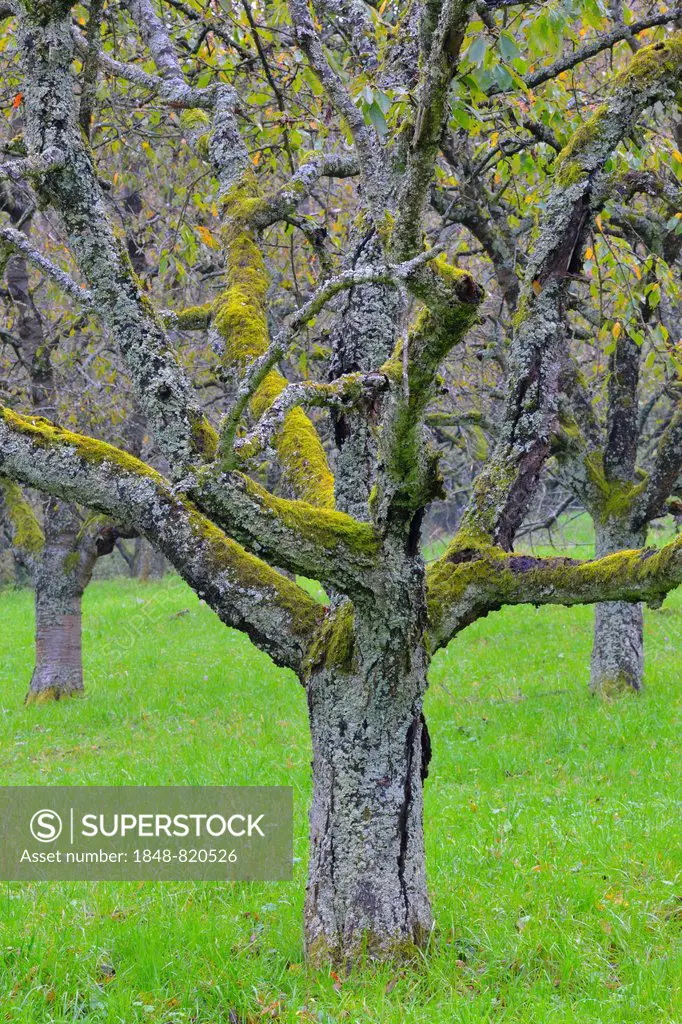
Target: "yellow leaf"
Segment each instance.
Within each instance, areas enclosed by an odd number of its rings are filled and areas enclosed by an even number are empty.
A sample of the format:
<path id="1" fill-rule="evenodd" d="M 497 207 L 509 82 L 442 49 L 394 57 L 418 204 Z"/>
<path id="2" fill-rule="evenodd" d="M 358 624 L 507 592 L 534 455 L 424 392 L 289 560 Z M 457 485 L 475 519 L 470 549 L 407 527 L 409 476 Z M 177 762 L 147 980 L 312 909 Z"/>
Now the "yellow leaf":
<path id="1" fill-rule="evenodd" d="M 218 245 L 216 240 L 208 228 L 200 224 L 197 228 L 197 230 L 204 244 L 215 249 Z"/>
<path id="2" fill-rule="evenodd" d="M 539 280 L 534 280 L 532 283 L 533 290 L 536 295 L 540 294 L 542 290 L 541 284 Z"/>
<path id="3" fill-rule="evenodd" d="M 592 260 L 594 255 L 592 248 L 588 248 L 585 253 L 585 258 L 588 260 Z"/>
<path id="4" fill-rule="evenodd" d="M 622 325 L 620 322 L 616 322 L 613 326 L 612 331 L 613 337 L 617 340 L 622 332 Z"/>

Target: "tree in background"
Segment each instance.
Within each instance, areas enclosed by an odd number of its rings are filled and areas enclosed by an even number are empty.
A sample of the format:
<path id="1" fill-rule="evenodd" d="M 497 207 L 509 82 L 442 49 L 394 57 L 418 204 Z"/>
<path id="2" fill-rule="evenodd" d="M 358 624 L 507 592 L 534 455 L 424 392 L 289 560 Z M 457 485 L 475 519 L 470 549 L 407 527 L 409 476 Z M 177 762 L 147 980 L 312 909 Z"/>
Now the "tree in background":
<path id="1" fill-rule="evenodd" d="M 447 552 L 426 569 L 419 545 L 424 512 L 443 493 L 437 455 L 424 424 L 428 408 L 441 387 L 440 370 L 480 315 L 483 288 L 436 247 L 424 246 L 425 214 L 447 128 L 459 109 L 450 99 L 482 94 L 464 62 L 482 29 L 474 6 L 447 0 L 373 10 L 319 7 L 317 22 L 306 3 L 243 9 L 246 25 L 231 12 L 180 5 L 162 18 L 148 0 L 129 0 L 125 46 L 135 46 L 134 26 L 146 48 L 143 64 L 117 49 L 97 15 L 83 32 L 68 3 L 33 1 L 13 8 L 25 114 L 24 153 L 2 165 L 4 174 L 30 183 L 40 204 L 55 214 L 73 259 L 69 274 L 52 264 L 53 277 L 96 311 L 117 346 L 167 467 L 163 473 L 121 448 L 6 407 L 0 419 L 0 469 L 6 477 L 100 511 L 151 540 L 226 624 L 244 631 L 279 664 L 291 668 L 306 688 L 313 748 L 311 844 L 305 927 L 308 956 L 351 961 L 362 947 L 379 956 L 423 945 L 433 928 L 424 867 L 422 790 L 432 748 L 422 708 L 430 656 L 469 624 L 504 605 L 659 600 L 682 580 L 682 542 L 651 550 L 622 551 L 588 562 L 514 555 L 511 549 L 559 430 L 563 374 L 568 354 L 566 316 L 591 226 L 614 192 L 614 154 L 626 154 L 633 131 L 647 132 L 647 112 L 675 102 L 682 75 L 682 37 L 664 34 L 603 83 L 603 99 L 555 158 L 527 247 L 504 383 L 506 399 L 495 446 L 475 482 L 470 502 Z M 172 313 L 154 303 L 138 278 L 99 176 L 98 138 L 85 145 L 78 102 L 89 70 L 91 87 L 98 72 L 125 81 L 149 110 L 149 126 L 181 116 L 183 137 L 201 162 L 208 247 L 223 260 L 217 291 L 204 304 Z M 282 316 L 266 261 L 270 232 L 284 222 L 319 250 L 321 237 L 310 211 L 329 213 L 325 182 L 351 179 L 356 211 L 336 260 L 316 256 L 317 281 L 294 309 Z M 222 396 L 209 418 L 176 351 L 183 327 L 206 331 Z M 289 379 L 282 371 L 304 328 L 314 318 L 328 325 L 329 379 Z M 233 89 L 258 59 L 271 93 Z M 319 580 L 331 596 L 324 606 L 280 570 Z M 513 66 L 488 87 L 486 104 L 521 76 Z M 158 262 L 183 277 L 175 250 L 162 246 Z M 328 410 L 335 450 L 326 448 L 317 424 Z M 619 26 L 596 44 L 599 52 L 632 33 Z M 271 459 L 280 465 L 270 490 L 258 479 Z M 256 111 L 276 121 L 276 131 L 253 121 Z M 101 148 L 122 141 L 103 132 Z"/>
<path id="2" fill-rule="evenodd" d="M 564 489 L 554 504 L 564 510 L 572 498 L 586 509 L 594 525 L 597 556 L 644 545 L 649 523 L 668 514 L 682 466 L 679 328 L 679 262 L 682 239 L 678 111 L 656 107 L 652 119 L 662 138 L 653 149 L 644 143 L 640 128 L 632 131 L 628 145 L 609 157 L 610 185 L 601 211 L 585 228 L 589 243 L 583 253 L 574 248 L 564 269 L 573 281 L 559 314 L 572 357 L 564 361 L 558 389 L 559 414 L 550 467 Z M 623 68 L 628 50 L 639 51 L 638 30 L 675 14 L 641 12 L 626 25 L 624 10 L 609 33 L 577 42 L 572 53 L 538 69 L 523 62 L 523 84 L 514 78 L 521 68 L 514 17 L 499 25 L 484 17 L 489 36 L 473 40 L 467 52 L 475 87 L 467 98 L 458 91 L 457 108 L 443 142 L 443 167 L 431 195 L 440 220 L 434 238 L 448 237 L 459 258 L 483 266 L 493 305 L 477 346 L 482 365 L 470 390 L 473 408 L 451 411 L 446 403 L 430 417 L 440 430 L 484 427 L 486 436 L 495 438 L 514 319 L 524 316 L 520 303 L 532 232 L 538 229 L 533 204 L 542 203 L 543 182 L 567 141 L 565 112 L 583 116 L 607 98 L 610 67 Z M 642 687 L 644 655 L 642 606 L 635 603 L 613 602 L 597 604 L 590 681 L 592 692 L 612 693 Z M 529 44 L 551 43 L 553 12 L 545 11 L 528 37 Z M 501 97 L 491 109 L 490 93 Z M 625 44 L 614 53 L 614 41 Z"/>

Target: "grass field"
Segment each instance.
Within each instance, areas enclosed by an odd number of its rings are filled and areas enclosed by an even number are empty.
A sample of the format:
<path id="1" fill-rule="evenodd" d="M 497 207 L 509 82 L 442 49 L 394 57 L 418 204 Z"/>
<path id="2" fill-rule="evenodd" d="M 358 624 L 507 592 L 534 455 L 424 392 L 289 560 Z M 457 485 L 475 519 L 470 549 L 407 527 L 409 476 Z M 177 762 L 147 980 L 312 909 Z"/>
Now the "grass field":
<path id="1" fill-rule="evenodd" d="M 36 1024 L 67 1021 L 226 1024 L 271 1020 L 291 1022 L 473 1022 L 682 1024 L 682 704 L 680 688 L 682 593 L 646 616 L 648 658 L 645 696 L 604 704 L 587 696 L 591 609 L 509 609 L 476 624 L 436 657 L 426 704 L 435 751 L 426 788 L 427 860 L 437 926 L 428 954 L 408 968 L 366 966 L 341 979 L 305 968 L 301 941 L 310 753 L 302 688 L 236 633 L 226 630 L 186 587 L 169 578 L 161 584 L 94 583 L 85 600 L 87 700 L 23 708 L 32 660 L 32 603 L 29 591 L 0 593 L 0 781 L 4 784 L 292 784 L 295 792 L 295 880 L 291 883 L 0 883 L 0 1021 Z"/>

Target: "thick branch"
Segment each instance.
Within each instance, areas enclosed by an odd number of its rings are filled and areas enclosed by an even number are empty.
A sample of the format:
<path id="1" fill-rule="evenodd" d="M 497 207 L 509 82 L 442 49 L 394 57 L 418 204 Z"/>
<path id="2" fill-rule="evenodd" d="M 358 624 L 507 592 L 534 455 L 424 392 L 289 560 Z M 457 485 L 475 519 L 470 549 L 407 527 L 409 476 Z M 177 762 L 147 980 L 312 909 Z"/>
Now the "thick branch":
<path id="1" fill-rule="evenodd" d="M 401 181 L 391 248 L 399 260 L 409 258 L 420 248 L 422 215 L 433 177 L 435 163 L 449 115 L 448 90 L 457 68 L 458 58 L 471 7 L 469 0 L 442 0 L 441 4 L 423 4 L 421 32 L 422 44 L 421 70 L 416 114 L 407 138 L 406 168 Z"/>
<path id="2" fill-rule="evenodd" d="M 211 448 L 211 433 L 184 374 L 173 356 L 163 327 L 143 293 L 125 252 L 112 228 L 93 164 L 84 146 L 77 118 L 76 99 L 70 65 L 73 49 L 68 18 L 59 16 L 41 25 L 22 15 L 18 39 L 26 85 L 25 100 L 26 112 L 25 139 L 30 159 L 37 160 L 51 148 L 63 153 L 63 161 L 36 181 L 36 189 L 44 202 L 55 207 L 60 214 L 75 258 L 91 289 L 101 317 L 120 348 L 148 421 L 173 471 L 180 475 Z"/>
<path id="3" fill-rule="evenodd" d="M 531 604 L 538 606 L 548 604 L 570 605 L 598 603 L 608 601 L 646 602 L 657 607 L 669 592 L 682 583 L 682 537 L 662 548 L 624 551 L 595 560 L 580 561 L 564 558 L 540 558 L 505 553 L 498 548 L 452 550 L 427 569 L 427 591 L 429 611 L 429 631 L 434 649 L 446 645 L 453 636 L 472 622 L 506 605 Z"/>
<path id="4" fill-rule="evenodd" d="M 96 308 L 93 294 L 85 288 L 80 286 L 65 272 L 32 246 L 23 232 L 9 226 L 5 226 L 0 229 L 0 237 L 12 250 L 20 253 L 32 264 L 54 280 L 61 289 L 81 305 L 94 312 Z"/>
<path id="5" fill-rule="evenodd" d="M 0 473 L 64 499 L 84 504 L 134 528 L 160 549 L 188 583 L 209 604 L 226 624 L 244 631 L 279 663 L 298 670 L 313 634 L 324 612 L 302 589 L 231 540 L 158 473 L 134 457 L 107 444 L 63 430 L 38 418 L 22 417 L 5 409 L 0 416 Z"/>

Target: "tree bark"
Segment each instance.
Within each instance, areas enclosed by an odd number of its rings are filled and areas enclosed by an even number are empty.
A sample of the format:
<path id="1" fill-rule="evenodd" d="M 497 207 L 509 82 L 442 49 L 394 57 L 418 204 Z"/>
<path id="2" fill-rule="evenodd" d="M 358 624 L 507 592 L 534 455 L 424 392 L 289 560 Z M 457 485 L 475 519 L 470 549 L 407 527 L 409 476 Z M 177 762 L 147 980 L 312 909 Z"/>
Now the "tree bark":
<path id="1" fill-rule="evenodd" d="M 88 547 L 80 544 L 78 534 L 82 524 L 74 509 L 65 503 L 49 498 L 45 510 L 45 544 L 35 564 L 36 661 L 25 703 L 43 702 L 81 693 L 83 689 L 82 644 L 82 622 L 81 603 L 84 590 L 90 580 L 97 555 L 95 545 Z"/>
<path id="2" fill-rule="evenodd" d="M 311 845 L 305 912 L 306 953 L 312 961 L 349 964 L 363 951 L 370 955 L 408 955 L 426 942 L 433 925 L 424 868 L 423 787 L 431 751 L 421 707 L 426 684 L 426 656 L 420 645 L 411 650 L 392 639 L 382 651 L 378 644 L 375 661 L 362 655 L 352 641 L 353 617 L 347 605 L 338 612 L 334 633 L 327 638 L 324 667 L 313 672 L 308 685 L 309 714 L 313 748 L 313 797 L 310 815 Z"/>
<path id="3" fill-rule="evenodd" d="M 623 692 L 641 691 L 643 684 L 644 649 L 643 640 L 643 604 L 617 601 L 596 604 L 591 667 L 590 689 L 592 693 L 609 697 Z M 646 529 L 635 531 L 627 524 L 611 520 L 605 523 L 595 523 L 595 553 L 598 558 L 626 549 L 634 549 L 642 547 L 646 540 Z"/>

